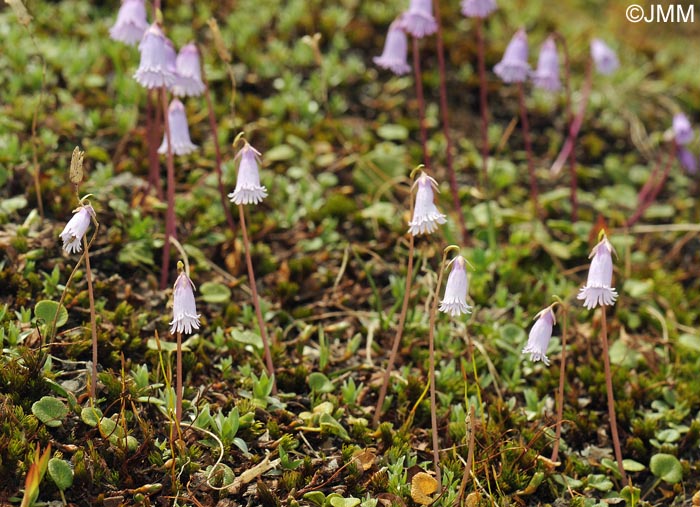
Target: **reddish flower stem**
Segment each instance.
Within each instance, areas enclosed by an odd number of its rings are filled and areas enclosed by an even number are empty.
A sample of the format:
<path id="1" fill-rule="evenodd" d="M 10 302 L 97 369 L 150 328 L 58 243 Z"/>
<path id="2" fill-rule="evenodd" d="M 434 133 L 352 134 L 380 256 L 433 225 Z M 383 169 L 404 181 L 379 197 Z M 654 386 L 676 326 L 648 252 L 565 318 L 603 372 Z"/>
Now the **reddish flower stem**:
<path id="1" fill-rule="evenodd" d="M 568 315 L 565 308 L 563 312 L 562 333 L 562 349 L 559 378 L 559 384 L 557 396 L 556 432 L 551 459 L 552 462 L 557 462 L 560 444 L 563 416 L 564 394 L 566 371 L 566 357 L 567 333 Z"/>
<path id="2" fill-rule="evenodd" d="M 416 95 L 419 108 L 419 121 L 424 163 L 425 167 L 429 169 L 431 168 L 428 150 L 428 142 L 426 120 L 425 105 L 420 58 L 419 38 L 412 37 L 413 51 L 413 61 Z"/>
<path id="3" fill-rule="evenodd" d="M 176 238 L 175 215 L 175 184 L 174 165 L 168 109 L 167 94 L 166 88 L 164 86 L 160 88 L 161 101 L 167 146 L 167 204 L 165 234 L 165 240 L 163 248 L 162 267 L 160 283 L 160 290 L 164 290 L 167 286 L 169 270 L 170 250 L 170 236 Z"/>
<path id="4" fill-rule="evenodd" d="M 160 179 L 160 168 L 158 151 L 158 136 L 160 132 L 160 121 L 157 94 L 154 102 L 154 91 L 156 95 L 158 90 L 149 90 L 147 94 L 146 105 L 146 135 L 148 154 L 149 169 L 147 193 L 153 187 L 159 200 L 163 199 L 163 191 Z"/>
<path id="5" fill-rule="evenodd" d="M 89 256 L 89 245 L 85 236 L 83 236 L 83 246 L 85 250 L 85 263 L 86 277 L 88 288 L 88 293 L 90 309 L 91 323 L 92 349 L 92 376 L 90 384 L 90 392 L 91 400 L 96 401 L 97 366 L 98 360 L 98 343 L 96 321 L 96 316 L 93 286 L 93 280 Z M 59 305 L 57 312 L 61 309 Z"/>
<path id="6" fill-rule="evenodd" d="M 445 55 L 440 11 L 439 0 L 434 0 L 433 4 L 434 8 L 435 18 L 437 22 L 437 32 L 436 36 L 438 63 L 440 82 L 439 90 L 440 92 L 440 106 L 442 117 L 443 134 L 445 138 L 446 146 L 446 162 L 449 181 L 453 204 L 456 213 L 457 213 L 462 235 L 462 240 L 464 245 L 469 244 L 469 237 L 459 197 L 458 184 L 456 179 L 456 175 L 453 163 L 452 148 L 452 142 L 449 130 L 449 120 L 447 95 Z"/>
<path id="7" fill-rule="evenodd" d="M 543 219 L 544 215 L 540 207 L 538 199 L 538 188 L 535 171 L 534 162 L 534 157 L 531 143 L 530 134 L 529 123 L 525 101 L 524 87 L 522 82 L 517 82 L 518 89 L 520 116 L 522 132 L 526 151 L 528 166 L 528 170 L 530 182 L 530 195 L 536 215 Z"/>
<path id="8" fill-rule="evenodd" d="M 178 428 L 182 419 L 183 392 L 182 365 L 182 336 L 180 332 L 176 332 L 176 343 L 177 341 L 176 350 L 176 419 Z"/>
<path id="9" fill-rule="evenodd" d="M 667 154 L 667 160 L 663 172 L 655 186 L 651 185 L 648 188 L 647 186 L 652 180 L 657 172 L 656 167 L 647 182 L 640 192 L 638 206 L 636 210 L 626 223 L 626 227 L 631 227 L 641 218 L 643 214 L 656 199 L 665 184 L 672 168 L 675 157 L 675 143 Z"/>
<path id="10" fill-rule="evenodd" d="M 246 262 L 250 284 L 255 312 L 263 343 L 266 368 L 269 375 L 273 382 L 272 394 L 276 394 L 277 390 L 274 363 L 273 363 L 267 334 L 260 306 L 255 277 L 251 258 L 249 237 L 248 236 L 243 205 L 239 203 L 239 215 L 245 250 Z"/>

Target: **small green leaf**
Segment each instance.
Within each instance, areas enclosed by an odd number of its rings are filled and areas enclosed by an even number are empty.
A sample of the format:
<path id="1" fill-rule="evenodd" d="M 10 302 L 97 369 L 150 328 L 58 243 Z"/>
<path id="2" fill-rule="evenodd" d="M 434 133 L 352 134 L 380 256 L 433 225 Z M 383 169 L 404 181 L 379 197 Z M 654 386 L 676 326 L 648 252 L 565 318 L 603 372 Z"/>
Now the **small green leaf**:
<path id="1" fill-rule="evenodd" d="M 351 497 L 349 498 L 335 497 L 329 500 L 332 507 L 355 507 L 361 504 L 361 500 L 356 498 Z"/>
<path id="2" fill-rule="evenodd" d="M 264 158 L 269 161 L 277 162 L 280 161 L 284 161 L 292 159 L 295 155 L 295 150 L 290 146 L 286 144 L 281 144 L 272 148 L 265 153 Z"/>
<path id="3" fill-rule="evenodd" d="M 257 349 L 261 350 L 263 348 L 263 344 L 262 339 L 260 335 L 247 330 L 243 331 L 237 329 L 233 329 L 231 333 L 232 338 L 237 342 L 245 344 L 252 345 Z"/>
<path id="4" fill-rule="evenodd" d="M 588 477 L 587 485 L 597 490 L 605 492 L 609 491 L 614 487 L 613 483 L 605 475 L 601 474 L 593 474 Z"/>
<path id="5" fill-rule="evenodd" d="M 48 474 L 56 485 L 61 491 L 64 491 L 72 486 L 73 482 L 73 472 L 68 462 L 59 458 L 51 458 L 48 463 Z"/>
<path id="6" fill-rule="evenodd" d="M 646 466 L 634 460 L 630 459 L 623 459 L 623 467 L 625 471 L 633 472 L 637 472 L 645 470 Z"/>
<path id="7" fill-rule="evenodd" d="M 320 491 L 311 491 L 303 495 L 303 498 L 319 506 L 323 506 L 325 502 L 326 498 L 324 494 Z"/>
<path id="8" fill-rule="evenodd" d="M 698 352 L 700 352 L 700 336 L 687 333 L 683 333 L 685 334 L 680 335 L 678 339 L 678 343 L 682 346 L 691 350 Z"/>
<path id="9" fill-rule="evenodd" d="M 682 479 L 682 466 L 678 459 L 674 456 L 669 454 L 660 453 L 653 456 L 650 461 L 650 470 L 655 476 L 671 484 L 679 483 Z"/>
<path id="10" fill-rule="evenodd" d="M 100 409 L 93 407 L 86 407 L 81 412 L 81 420 L 88 425 L 92 427 L 96 427 L 99 423 L 99 421 L 104 417 Z"/>
<path id="11" fill-rule="evenodd" d="M 43 300 L 36 303 L 34 311 L 36 317 L 42 325 L 50 326 L 54 319 L 59 305 L 57 302 L 49 300 Z M 61 305 L 60 310 L 58 310 L 58 317 L 56 323 L 57 328 L 65 324 L 68 319 L 68 313 L 64 306 Z"/>
<path id="12" fill-rule="evenodd" d="M 384 124 L 377 129 L 377 135 L 382 138 L 386 140 L 395 141 L 402 141 L 408 139 L 408 129 L 404 126 L 396 124 Z"/>
<path id="13" fill-rule="evenodd" d="M 55 398 L 47 396 L 46 395 L 32 405 L 32 413 L 47 426 L 52 427 L 57 427 L 61 425 L 63 420 L 68 413 L 68 409 L 63 402 Z"/>
<path id="14" fill-rule="evenodd" d="M 318 372 L 314 372 L 309 375 L 308 379 L 308 383 L 311 389 L 316 392 L 323 393 L 329 393 L 334 390 L 334 386 L 332 382 L 322 373 Z"/>
<path id="15" fill-rule="evenodd" d="M 208 303 L 225 303 L 231 300 L 231 290 L 224 284 L 213 282 L 205 282 L 200 287 L 201 299 Z"/>

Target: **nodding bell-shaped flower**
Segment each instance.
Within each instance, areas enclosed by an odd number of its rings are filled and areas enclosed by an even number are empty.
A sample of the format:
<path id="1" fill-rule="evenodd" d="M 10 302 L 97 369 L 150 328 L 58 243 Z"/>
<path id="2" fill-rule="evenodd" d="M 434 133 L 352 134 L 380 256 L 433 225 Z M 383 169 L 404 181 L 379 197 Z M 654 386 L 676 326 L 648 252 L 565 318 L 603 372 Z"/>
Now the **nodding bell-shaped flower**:
<path id="1" fill-rule="evenodd" d="M 181 262 L 178 262 L 178 269 L 180 273 L 173 287 L 173 319 L 170 323 L 170 330 L 171 334 L 180 333 L 190 334 L 200 327 L 199 315 L 197 313 L 194 295 L 195 286 L 183 269 Z"/>
<path id="2" fill-rule="evenodd" d="M 260 184 L 259 167 L 259 157 L 262 155 L 246 141 L 244 146 L 235 157 L 240 158 L 236 186 L 233 192 L 228 194 L 231 201 L 238 205 L 257 204 L 261 202 L 267 195 L 267 189 Z"/>
<path id="3" fill-rule="evenodd" d="M 620 64 L 616 53 L 604 42 L 600 39 L 594 38 L 591 42 L 590 46 L 591 56 L 598 72 L 604 75 L 610 75 L 618 69 Z"/>
<path id="4" fill-rule="evenodd" d="M 480 18 L 487 18 L 497 7 L 495 0 L 462 0 L 461 4 L 461 12 L 465 17 Z"/>
<path id="5" fill-rule="evenodd" d="M 577 299 L 585 301 L 582 304 L 588 309 L 593 309 L 600 305 L 607 306 L 614 304 L 618 295 L 615 289 L 611 286 L 613 270 L 612 255 L 615 249 L 604 234 L 602 240 L 593 248 L 589 257 L 591 262 L 586 285 L 580 289 Z"/>
<path id="6" fill-rule="evenodd" d="M 561 90 L 561 85 L 559 74 L 559 62 L 555 39 L 551 36 L 545 40 L 540 49 L 537 68 L 533 75 L 533 81 L 535 86 L 542 89 L 553 92 Z"/>
<path id="7" fill-rule="evenodd" d="M 176 58 L 176 71 L 177 75 L 175 83 L 173 87 L 173 93 L 178 96 L 199 96 L 204 92 L 205 86 L 202 79 L 199 53 L 197 47 L 193 42 L 182 47 Z"/>
<path id="8" fill-rule="evenodd" d="M 148 29 L 144 35 L 139 47 L 141 57 L 139 66 L 134 75 L 135 80 L 144 87 L 150 89 L 164 86 L 169 87 L 173 85 L 175 81 L 175 75 L 173 71 L 173 66 L 168 60 L 169 51 L 166 38 L 156 23 L 154 23 Z"/>
<path id="9" fill-rule="evenodd" d="M 553 327 L 556 323 L 553 305 L 539 312 L 535 317 L 537 319 L 530 331 L 527 344 L 522 350 L 522 354 L 529 353 L 531 361 L 542 361 L 545 365 L 549 366 L 550 362 L 546 354 L 548 346 L 552 336 Z"/>
<path id="10" fill-rule="evenodd" d="M 689 150 L 684 146 L 680 146 L 677 151 L 677 157 L 679 161 L 682 166 L 689 174 L 693 175 L 697 174 L 698 170 L 698 164 L 696 156 Z"/>
<path id="11" fill-rule="evenodd" d="M 409 231 L 413 236 L 431 233 L 437 230 L 438 224 L 444 224 L 446 221 L 446 215 L 440 213 L 434 203 L 434 194 L 433 190 L 437 188 L 437 182 L 431 177 L 424 172 L 420 172 L 421 174 L 413 185 L 418 187 L 416 194 L 412 220 L 409 223 Z"/>
<path id="12" fill-rule="evenodd" d="M 387 69 L 398 75 L 402 75 L 410 72 L 410 67 L 407 62 L 407 54 L 408 48 L 407 37 L 404 29 L 402 16 L 393 21 L 389 28 L 386 39 L 383 51 L 381 56 L 373 58 L 374 63 L 380 67 Z"/>
<path id="13" fill-rule="evenodd" d="M 69 221 L 60 234 L 60 237 L 63 241 L 63 249 L 68 253 L 76 253 L 82 251 L 82 240 L 90 224 L 92 218 L 97 216 L 92 206 L 88 204 L 86 205 L 82 205 L 73 211 L 74 215 Z"/>
<path id="14" fill-rule="evenodd" d="M 506 83 L 523 82 L 528 78 L 531 69 L 528 63 L 528 44 L 527 35 L 524 29 L 520 29 L 512 38 L 507 47 L 502 59 L 494 68 L 494 72 Z"/>
<path id="15" fill-rule="evenodd" d="M 405 28 L 408 33 L 417 38 L 422 38 L 428 35 L 431 35 L 437 31 L 437 23 L 433 15 L 433 11 L 432 0 L 410 0 L 409 9 L 403 15 Z"/>
<path id="16" fill-rule="evenodd" d="M 117 15 L 116 23 L 109 29 L 110 37 L 114 40 L 119 41 L 130 45 L 134 45 L 141 41 L 145 32 L 149 27 L 146 16 L 146 9 L 144 4 L 144 0 L 123 0 Z"/>
<path id="17" fill-rule="evenodd" d="M 168 117 L 169 121 L 170 135 L 172 142 L 172 150 L 175 155 L 185 155 L 194 151 L 198 147 L 191 142 L 185 109 L 181 101 L 173 98 L 168 109 Z M 167 138 L 167 133 L 164 133 L 163 141 L 158 150 L 159 154 L 167 154 L 168 145 Z"/>
<path id="18" fill-rule="evenodd" d="M 466 260 L 461 255 L 452 260 L 452 267 L 446 285 L 444 297 L 440 304 L 439 311 L 446 313 L 454 317 L 464 314 L 471 314 L 471 308 L 466 302 L 466 298 L 469 284 L 466 269 Z"/>
<path id="19" fill-rule="evenodd" d="M 679 145 L 685 145 L 691 142 L 694 136 L 693 130 L 689 120 L 686 115 L 682 113 L 679 113 L 673 116 L 673 129 L 675 142 Z"/>

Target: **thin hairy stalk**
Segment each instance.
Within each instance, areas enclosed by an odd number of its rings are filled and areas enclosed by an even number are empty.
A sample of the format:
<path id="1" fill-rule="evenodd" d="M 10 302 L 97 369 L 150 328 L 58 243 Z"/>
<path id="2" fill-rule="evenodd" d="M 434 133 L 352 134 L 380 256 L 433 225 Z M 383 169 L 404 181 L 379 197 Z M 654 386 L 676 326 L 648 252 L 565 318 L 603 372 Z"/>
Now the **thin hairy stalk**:
<path id="1" fill-rule="evenodd" d="M 605 375 L 607 395 L 608 408 L 614 451 L 620 474 L 624 483 L 629 483 L 624 469 L 621 449 L 617 426 L 611 368 L 609 354 L 609 347 L 607 333 L 607 329 L 606 306 L 601 306 L 602 320 L 602 326 L 601 330 L 603 349 L 603 354 Z"/>
<path id="2" fill-rule="evenodd" d="M 204 93 L 207 105 L 209 122 L 214 144 L 215 152 L 215 165 L 217 176 L 217 180 L 220 197 L 228 225 L 234 237 L 236 232 L 235 224 L 224 185 L 223 180 L 223 172 L 222 168 L 223 164 L 218 135 L 218 126 L 211 98 L 209 83 L 206 76 L 205 67 L 202 62 L 201 69 L 201 75 L 205 86 Z M 200 55 L 200 61 L 203 61 L 202 54 L 198 47 Z"/>
<path id="3" fill-rule="evenodd" d="M 160 168 L 158 152 L 158 135 L 160 131 L 160 121 L 157 94 L 158 90 L 149 90 L 147 94 L 146 105 L 146 136 L 147 142 L 149 170 L 147 191 L 154 188 L 159 201 L 164 197 L 160 179 Z"/>
<path id="4" fill-rule="evenodd" d="M 565 310 L 563 311 L 562 334 L 562 348 L 557 399 L 556 429 L 551 460 L 553 462 L 557 463 L 560 443 L 563 415 L 564 393 L 566 370 L 566 356 L 567 334 L 568 316 Z"/>
<path id="5" fill-rule="evenodd" d="M 414 77 L 416 94 L 419 110 L 419 121 L 421 140 L 423 155 L 423 162 L 427 168 L 431 168 L 428 150 L 428 141 L 426 121 L 425 105 L 420 58 L 419 38 L 412 37 Z"/>
<path id="6" fill-rule="evenodd" d="M 263 320 L 252 262 L 250 251 L 250 244 L 247 230 L 243 205 L 239 203 L 239 216 L 241 224 L 241 229 L 244 243 L 247 268 L 254 307 L 257 320 L 263 344 L 266 368 L 273 383 L 272 393 L 277 394 L 275 370 L 272 358 L 267 334 L 265 324 Z"/>
<path id="7" fill-rule="evenodd" d="M 92 401 L 96 400 L 97 367 L 98 357 L 98 345 L 96 319 L 95 304 L 94 299 L 92 271 L 91 271 L 89 255 L 89 245 L 86 237 L 83 236 L 84 257 L 90 309 L 92 344 L 92 372 L 90 386 L 90 394 Z"/>
<path id="8" fill-rule="evenodd" d="M 167 204 L 165 234 L 166 238 L 163 248 L 162 266 L 160 284 L 160 290 L 164 290 L 167 286 L 169 270 L 170 250 L 171 244 L 168 238 L 171 236 L 176 237 L 175 216 L 175 187 L 174 160 L 172 148 L 171 135 L 169 120 L 167 96 L 167 91 L 165 87 L 161 87 L 160 91 L 164 125 L 167 143 L 167 157 L 166 161 L 167 171 Z"/>
<path id="9" fill-rule="evenodd" d="M 437 32 L 436 36 L 438 63 L 440 82 L 439 90 L 440 92 L 440 107 L 442 119 L 443 133 L 446 144 L 446 163 L 448 176 L 454 209 L 457 214 L 461 230 L 463 244 L 466 246 L 469 242 L 469 237 L 459 197 L 458 185 L 455 171 L 453 163 L 452 146 L 452 142 L 449 130 L 449 121 L 446 78 L 445 52 L 442 31 L 442 26 L 439 5 L 439 0 L 434 0 L 433 3 L 435 18 L 437 22 Z"/>
<path id="10" fill-rule="evenodd" d="M 521 127 L 526 151 L 530 184 L 530 196 L 534 206 L 535 214 L 542 219 L 544 216 L 539 204 L 538 195 L 538 188 L 535 171 L 534 156 L 530 136 L 529 122 L 525 102 L 525 96 L 523 82 L 518 82 L 518 89 L 519 103 Z"/>
<path id="11" fill-rule="evenodd" d="M 176 424 L 179 426 L 182 420 L 183 391 L 182 364 L 182 334 L 177 331 L 176 342 Z"/>
<path id="12" fill-rule="evenodd" d="M 410 296 L 413 272 L 414 250 L 414 236 L 410 233 L 408 259 L 406 277 L 406 283 L 399 321 L 388 362 L 384 374 L 372 423 L 373 427 L 377 426 L 380 420 L 383 406 L 394 365 L 403 334 Z"/>
<path id="13" fill-rule="evenodd" d="M 645 188 L 643 187 L 639 195 L 639 200 L 637 208 L 633 214 L 626 222 L 626 226 L 630 227 L 636 223 L 641 218 L 643 214 L 656 199 L 663 187 L 670 173 L 675 156 L 674 151 L 676 147 L 672 145 L 672 149 L 670 149 L 667 155 L 667 160 L 663 172 L 655 185 Z M 657 171 L 655 169 L 647 182 L 651 182 Z"/>
<path id="14" fill-rule="evenodd" d="M 435 348 L 434 344 L 435 338 L 435 325 L 438 303 L 447 256 L 447 249 L 443 254 L 439 270 L 437 284 L 430 312 L 429 323 L 429 367 L 430 401 L 432 437 L 433 457 L 435 476 L 438 484 L 437 490 L 441 490 L 441 472 L 439 464 L 439 450 L 437 420 L 436 396 L 435 375 Z"/>
<path id="15" fill-rule="evenodd" d="M 496 240 L 494 220 L 492 215 L 490 189 L 488 174 L 489 142 L 488 137 L 488 115 L 487 82 L 485 62 L 485 41 L 483 31 L 484 20 L 476 17 L 477 49 L 480 109 L 482 137 L 481 150 L 482 167 L 481 170 L 481 181 L 482 193 L 485 198 L 488 221 L 488 230 L 487 230 L 489 249 L 493 252 L 497 251 L 496 246 Z"/>

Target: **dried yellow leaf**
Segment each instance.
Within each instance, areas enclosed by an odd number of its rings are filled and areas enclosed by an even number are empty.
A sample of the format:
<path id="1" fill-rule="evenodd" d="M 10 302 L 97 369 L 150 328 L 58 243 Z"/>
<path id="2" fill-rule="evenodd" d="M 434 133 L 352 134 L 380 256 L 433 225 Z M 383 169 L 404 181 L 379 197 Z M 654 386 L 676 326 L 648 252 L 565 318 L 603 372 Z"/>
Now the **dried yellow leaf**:
<path id="1" fill-rule="evenodd" d="M 82 182 L 83 178 L 83 159 L 85 152 L 82 151 L 76 146 L 72 154 L 71 162 L 70 166 L 69 175 L 70 180 L 74 185 L 78 185 Z"/>
<path id="2" fill-rule="evenodd" d="M 431 504 L 433 500 L 429 495 L 433 494 L 437 489 L 437 480 L 430 475 L 424 472 L 420 472 L 413 476 L 411 486 L 411 498 L 417 503 L 423 505 L 427 505 Z"/>

